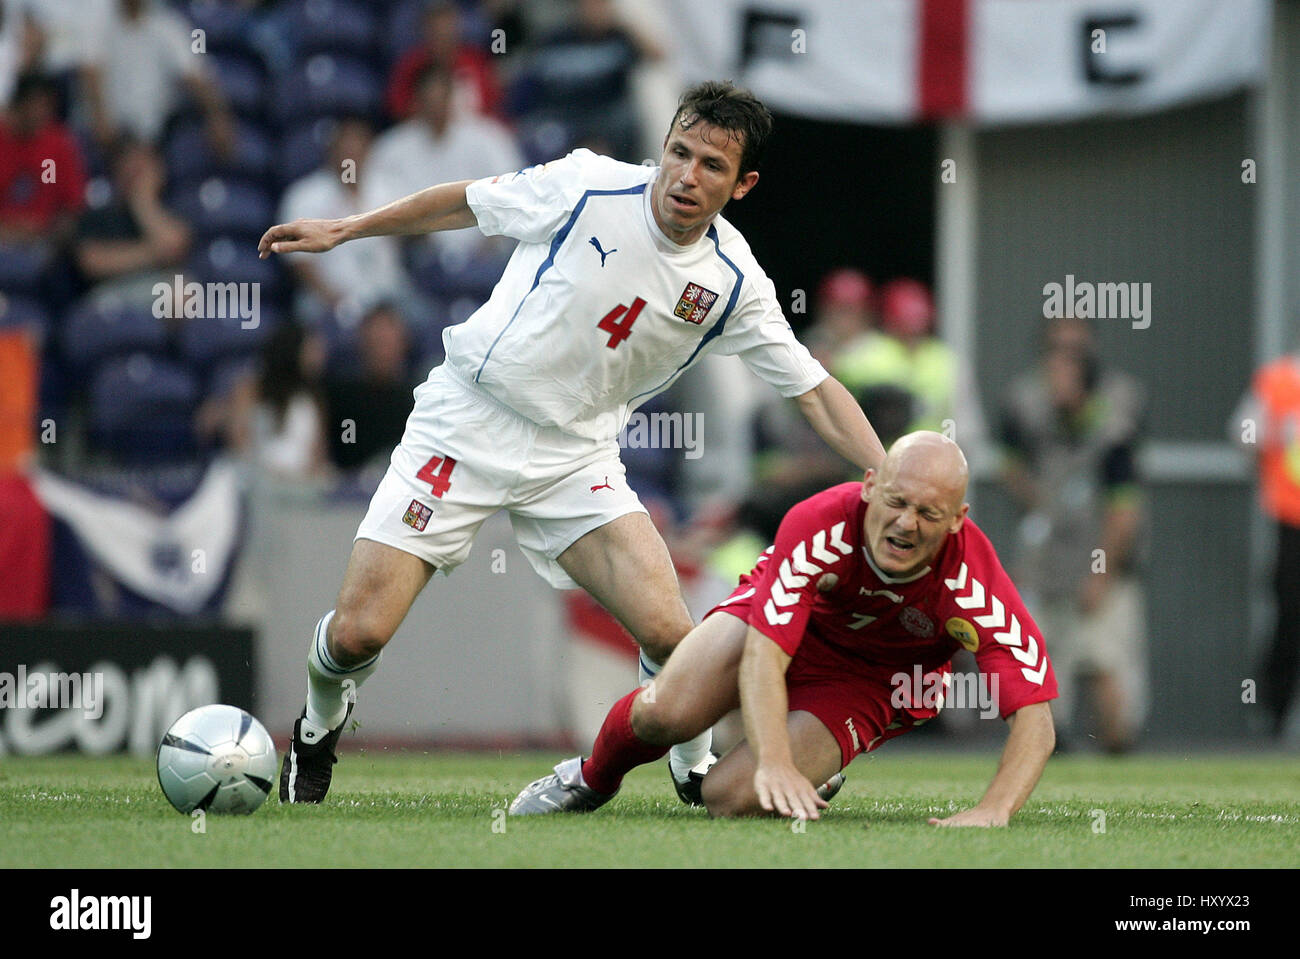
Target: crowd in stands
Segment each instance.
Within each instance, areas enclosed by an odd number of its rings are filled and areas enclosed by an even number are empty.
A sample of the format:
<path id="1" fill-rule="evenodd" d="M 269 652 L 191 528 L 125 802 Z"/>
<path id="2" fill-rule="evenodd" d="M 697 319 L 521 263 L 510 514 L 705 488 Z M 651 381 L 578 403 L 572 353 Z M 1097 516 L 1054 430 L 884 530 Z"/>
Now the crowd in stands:
<path id="1" fill-rule="evenodd" d="M 638 61 L 660 53 L 620 22 L 609 0 L 540 4 L 491 0 L 0 0 L 0 327 L 26 327 L 40 344 L 40 412 L 79 436 L 46 456 L 130 467 L 189 462 L 229 447 L 292 479 L 350 469 L 396 443 L 410 402 L 410 387 L 441 359 L 441 331 L 468 316 L 488 296 L 512 247 L 469 230 L 408 240 L 377 238 L 347 244 L 325 255 L 258 259 L 255 241 L 269 225 L 298 217 L 336 217 L 371 208 L 434 183 L 507 172 L 587 144 L 633 162 L 643 158 L 629 78 Z M 350 420 L 355 432 L 345 440 L 335 421 Z"/>
<path id="2" fill-rule="evenodd" d="M 88 464 L 133 467 L 196 461 L 227 449 L 287 481 L 324 481 L 362 466 L 382 464 L 401 435 L 413 388 L 441 358 L 441 333 L 486 301 L 511 251 L 511 242 L 467 230 L 410 238 L 368 238 L 322 253 L 258 259 L 255 241 L 269 225 L 302 217 L 346 217 L 440 182 L 510 171 L 584 145 L 632 162 L 656 150 L 641 139 L 633 86 L 636 66 L 664 57 L 656 42 L 620 18 L 611 0 L 527 3 L 491 0 L 0 0 L 0 93 L 8 92 L 0 122 L 0 324 L 32 327 L 41 343 L 40 413 L 78 435 L 45 454 L 71 470 Z M 934 302 L 922 284 L 901 278 L 881 286 L 845 267 L 824 278 L 806 337 L 819 358 L 856 393 L 885 438 L 919 426 L 940 428 L 956 406 L 977 408 L 949 388 L 961 366 L 935 334 Z M 707 529 L 727 530 L 737 515 L 764 532 L 791 502 L 848 474 L 788 402 L 767 396 L 743 416 L 752 422 L 752 495 L 739 511 L 710 502 Z M 670 519 L 684 520 L 701 499 L 682 494 L 680 450 L 639 448 L 624 453 L 638 488 Z M 676 393 L 653 400 L 643 412 L 671 411 L 685 399 Z"/>
<path id="3" fill-rule="evenodd" d="M 231 452 L 289 484 L 326 483 L 365 466 L 382 468 L 402 433 L 413 389 L 442 358 L 442 330 L 465 319 L 487 299 L 511 251 L 510 243 L 469 230 L 412 238 L 368 238 L 325 253 L 258 259 L 257 239 L 274 222 L 355 214 L 437 183 L 508 172 L 585 146 L 633 163 L 658 153 L 637 111 L 637 66 L 663 59 L 663 50 L 602 0 L 0 0 L 0 329 L 30 330 L 39 359 L 38 422 L 58 424 L 63 440 L 42 450 L 63 469 L 168 467 Z M 628 448 L 627 470 L 683 569 L 710 567 L 725 580 L 748 570 L 791 504 L 836 482 L 860 478 L 817 437 L 791 402 L 760 391 L 751 405 L 726 397 L 729 438 L 710 438 L 728 496 L 689 495 L 680 448 Z M 1135 389 L 1098 368 L 1093 346 L 1048 344 L 1042 368 L 1012 387 L 995 437 L 1010 453 L 1006 477 L 1031 519 L 1074 530 L 1133 529 L 1133 451 L 1141 415 Z M 976 461 L 991 444 L 966 361 L 943 342 L 931 290 L 914 278 L 878 282 L 847 265 L 823 277 L 802 337 L 822 363 L 854 393 L 885 443 L 921 427 L 953 434 Z M 1120 750 L 1134 736 L 1141 695 L 1108 687 L 1099 667 L 1107 746 Z M 1082 595 L 1053 595 L 1061 620 L 1106 608 L 1096 580 L 1074 569 L 1054 581 Z M 26 409 L 4 396 L 20 382 L 21 348 L 0 351 L 0 408 Z M 641 408 L 644 415 L 689 409 L 691 385 L 683 383 Z M 1106 614 L 1140 639 L 1142 613 L 1130 588 L 1128 605 Z M 1025 537 L 1020 562 L 1043 567 L 1041 533 Z M 1074 467 L 1096 474 L 1082 500 L 1065 475 Z M 1131 568 L 1128 539 L 1116 532 L 1115 549 Z M 0 429 L 0 453 L 16 444 Z"/>

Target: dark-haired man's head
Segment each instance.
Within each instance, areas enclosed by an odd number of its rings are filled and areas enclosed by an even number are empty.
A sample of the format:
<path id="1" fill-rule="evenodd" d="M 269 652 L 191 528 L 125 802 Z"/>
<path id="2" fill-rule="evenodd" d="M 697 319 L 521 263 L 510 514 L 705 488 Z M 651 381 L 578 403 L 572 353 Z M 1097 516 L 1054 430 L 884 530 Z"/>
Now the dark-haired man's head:
<path id="1" fill-rule="evenodd" d="M 701 122 L 725 133 L 741 145 L 738 175 L 758 170 L 773 127 L 772 116 L 765 106 L 747 90 L 724 81 L 708 81 L 689 88 L 681 97 L 669 129 L 669 139 L 677 129 L 686 130 Z"/>
<path id="2" fill-rule="evenodd" d="M 749 93 L 728 83 L 707 82 L 692 88 L 683 95 L 666 136 L 660 170 L 652 190 L 651 205 L 656 224 L 671 241 L 685 246 L 699 239 L 728 201 L 744 197 L 758 182 L 757 167 L 771 129 L 771 117 L 765 107 Z"/>

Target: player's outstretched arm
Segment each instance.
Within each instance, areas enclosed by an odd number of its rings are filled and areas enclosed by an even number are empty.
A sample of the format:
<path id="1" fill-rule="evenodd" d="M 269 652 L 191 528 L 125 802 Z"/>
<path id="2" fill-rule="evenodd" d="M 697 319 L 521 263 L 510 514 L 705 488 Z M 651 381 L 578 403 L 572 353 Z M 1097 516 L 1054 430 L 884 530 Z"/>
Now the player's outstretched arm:
<path id="1" fill-rule="evenodd" d="M 748 631 L 739 673 L 740 696 L 746 735 L 755 757 L 754 785 L 762 808 L 782 815 L 806 819 L 819 819 L 819 811 L 829 804 L 819 797 L 809 779 L 800 773 L 793 760 L 788 729 L 788 697 L 784 675 L 792 658 L 768 637 L 751 627 Z"/>
<path id="2" fill-rule="evenodd" d="M 1049 704 L 1042 702 L 1024 706 L 1007 718 L 1011 729 L 996 773 L 987 791 L 977 806 L 944 819 L 930 818 L 929 824 L 941 826 L 1005 826 L 1013 814 L 1022 806 L 1034 789 L 1055 746 L 1054 727 Z"/>
<path id="3" fill-rule="evenodd" d="M 876 433 L 851 393 L 834 376 L 828 376 L 821 384 L 796 398 L 803 415 L 823 439 L 837 452 L 862 470 L 879 468 L 885 456 L 885 451 Z"/>
<path id="4" fill-rule="evenodd" d="M 272 253 L 325 252 L 349 240 L 374 236 L 420 234 L 475 226 L 478 222 L 467 201 L 466 190 L 472 181 L 466 180 L 433 186 L 370 211 L 339 219 L 301 219 L 271 227 L 262 237 L 258 247 L 260 257 L 265 258 Z"/>

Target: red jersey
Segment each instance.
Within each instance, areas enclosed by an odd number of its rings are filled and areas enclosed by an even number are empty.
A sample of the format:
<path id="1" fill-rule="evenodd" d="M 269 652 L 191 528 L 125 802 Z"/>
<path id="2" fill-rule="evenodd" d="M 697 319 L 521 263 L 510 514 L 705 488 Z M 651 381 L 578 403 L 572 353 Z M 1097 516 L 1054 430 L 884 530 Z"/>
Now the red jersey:
<path id="1" fill-rule="evenodd" d="M 62 125 L 50 124 L 29 139 L 18 138 L 4 125 L 0 123 L 0 222 L 40 229 L 50 228 L 61 213 L 78 214 L 84 205 L 85 173 L 80 150 L 73 136 Z"/>
<path id="2" fill-rule="evenodd" d="M 773 545 L 748 577 L 753 592 L 740 588 L 731 598 L 749 600 L 749 624 L 794 657 L 849 659 L 857 672 L 875 674 L 883 681 L 920 665 L 922 672 L 947 672 L 954 653 L 963 647 L 973 652 L 980 672 L 998 677 L 998 709 L 1004 718 L 1024 706 L 1057 697 L 1057 684 L 1043 638 L 985 534 L 968 517 L 959 531 L 949 536 L 930 567 L 903 580 L 880 573 L 867 552 L 864 525 L 868 504 L 861 499 L 862 483 L 852 482 L 835 486 L 796 505 L 786 514 Z"/>

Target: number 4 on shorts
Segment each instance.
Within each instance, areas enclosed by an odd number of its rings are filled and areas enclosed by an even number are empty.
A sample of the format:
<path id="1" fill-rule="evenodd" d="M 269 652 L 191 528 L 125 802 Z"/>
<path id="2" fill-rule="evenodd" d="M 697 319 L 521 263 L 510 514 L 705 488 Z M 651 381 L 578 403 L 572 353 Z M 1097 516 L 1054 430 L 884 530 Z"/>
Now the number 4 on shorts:
<path id="1" fill-rule="evenodd" d="M 440 499 L 449 489 L 451 473 L 457 461 L 450 457 L 435 455 L 415 474 L 417 479 L 430 483 L 433 496 Z"/>

